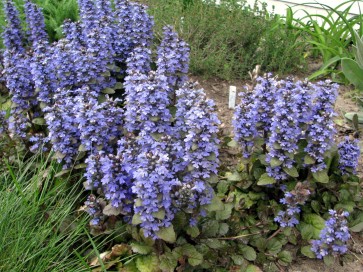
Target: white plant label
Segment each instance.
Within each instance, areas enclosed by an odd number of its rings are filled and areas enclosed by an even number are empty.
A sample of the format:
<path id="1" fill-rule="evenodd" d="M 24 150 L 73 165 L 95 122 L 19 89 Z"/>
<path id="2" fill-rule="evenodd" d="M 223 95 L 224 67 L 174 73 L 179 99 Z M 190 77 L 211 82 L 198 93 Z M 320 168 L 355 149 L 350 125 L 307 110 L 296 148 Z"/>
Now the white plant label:
<path id="1" fill-rule="evenodd" d="M 229 89 L 229 107 L 230 109 L 234 109 L 235 108 L 236 100 L 236 86 L 230 86 Z"/>

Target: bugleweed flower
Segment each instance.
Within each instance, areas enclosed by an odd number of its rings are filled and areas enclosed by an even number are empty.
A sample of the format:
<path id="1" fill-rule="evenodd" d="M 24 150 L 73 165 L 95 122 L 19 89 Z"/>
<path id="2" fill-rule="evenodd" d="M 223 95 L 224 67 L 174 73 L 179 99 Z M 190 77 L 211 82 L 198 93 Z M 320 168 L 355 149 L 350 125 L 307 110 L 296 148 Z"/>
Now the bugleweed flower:
<path id="1" fill-rule="evenodd" d="M 137 73 L 129 76 L 126 80 L 126 91 L 127 95 L 126 100 L 125 126 L 129 132 L 145 130 L 151 133 L 165 133 L 170 134 L 171 126 L 171 115 L 168 107 L 170 104 L 170 99 L 168 95 L 170 93 L 166 76 L 155 74 L 154 72 L 150 72 L 149 76 Z"/>
<path id="2" fill-rule="evenodd" d="M 31 71 L 37 94 L 37 100 L 47 105 L 51 105 L 53 96 L 58 87 L 58 81 L 56 77 L 56 73 L 53 60 L 53 51 L 50 46 L 46 43 L 39 43 L 35 49 L 32 61 L 30 65 Z"/>
<path id="3" fill-rule="evenodd" d="M 147 131 L 142 131 L 139 136 L 138 143 L 140 147 L 139 154 L 136 159 L 133 175 L 134 179 L 134 184 L 131 191 L 136 195 L 134 207 L 135 215 L 138 215 L 141 221 L 140 225 L 144 231 L 144 235 L 157 238 L 156 233 L 161 227 L 169 227 L 174 216 L 175 209 L 172 205 L 171 191 L 173 187 L 180 184 L 171 170 L 173 161 L 170 155 L 171 151 L 171 137 L 168 135 L 161 136 L 160 141 L 155 140 L 149 136 Z"/>
<path id="4" fill-rule="evenodd" d="M 334 84 L 329 81 L 320 82 L 312 86 L 316 95 L 315 99 L 316 101 L 313 110 L 313 114 L 311 119 L 311 123 L 306 133 L 307 135 L 308 144 L 305 150 L 315 161 L 315 164 L 311 166 L 311 171 L 316 172 L 325 169 L 326 165 L 324 162 L 324 153 L 331 148 L 335 131 L 333 119 L 332 119 L 335 115 L 334 108 L 334 104 L 336 100 L 338 88 L 338 84 Z"/>
<path id="5" fill-rule="evenodd" d="M 124 214 L 130 215 L 133 207 L 134 196 L 132 192 L 132 187 L 133 183 L 132 176 L 125 170 L 124 165 L 125 165 L 122 156 L 116 155 L 109 154 L 100 156 L 100 170 L 102 174 L 101 182 L 102 186 L 101 187 L 106 199 L 110 202 L 112 206 L 118 208 Z"/>
<path id="6" fill-rule="evenodd" d="M 44 21 L 44 17 L 41 10 L 36 4 L 32 3 L 28 0 L 25 3 L 25 11 L 26 19 L 28 30 L 28 41 L 32 44 L 33 48 L 36 48 L 39 43 L 47 42 L 48 41 L 48 37 Z"/>
<path id="7" fill-rule="evenodd" d="M 78 0 L 79 11 L 80 15 L 80 20 L 82 28 L 82 34 L 84 38 L 96 28 L 99 26 L 99 19 L 95 4 L 93 0 Z"/>
<path id="8" fill-rule="evenodd" d="M 353 140 L 352 141 L 349 137 L 345 137 L 343 141 L 338 144 L 339 162 L 339 168 L 341 171 L 343 175 L 348 174 L 356 174 L 356 170 L 358 166 L 358 163 L 360 155 L 359 141 L 357 139 Z"/>
<path id="9" fill-rule="evenodd" d="M 312 84 L 307 81 L 298 81 L 294 83 L 294 94 L 293 94 L 295 102 L 295 105 L 298 112 L 298 118 L 299 126 L 303 128 L 304 129 L 306 129 L 306 124 L 311 121 L 312 109 L 312 94 L 311 85 Z"/>
<path id="10" fill-rule="evenodd" d="M 72 166 L 77 155 L 80 144 L 80 132 L 78 128 L 78 123 L 74 113 L 78 111 L 79 104 L 75 102 L 74 95 L 75 94 L 89 91 L 80 89 L 75 91 L 60 89 L 55 97 L 55 104 L 44 109 L 45 113 L 45 118 L 49 132 L 48 137 L 52 146 L 52 150 L 56 152 L 56 156 L 59 162 L 64 162 L 63 168 L 66 169 Z"/>
<path id="11" fill-rule="evenodd" d="M 163 28 L 164 37 L 158 49 L 157 60 L 157 73 L 167 76 L 170 87 L 174 88 L 183 86 L 187 79 L 187 74 L 189 67 L 189 52 L 190 50 L 188 44 L 179 38 L 177 33 L 173 31 L 171 26 L 167 26 Z"/>
<path id="12" fill-rule="evenodd" d="M 325 228 L 321 231 L 319 240 L 313 240 L 311 250 L 315 253 L 317 258 L 321 260 L 324 256 L 331 255 L 336 257 L 346 253 L 348 249 L 346 244 L 350 237 L 349 229 L 347 225 L 347 221 L 346 219 L 349 215 L 349 213 L 345 211 L 341 211 L 329 210 L 330 217 L 325 223 Z"/>
<path id="13" fill-rule="evenodd" d="M 179 165 L 177 160 L 173 167 L 175 171 L 185 172 L 182 179 L 182 183 L 181 187 L 177 188 L 175 194 L 177 206 L 188 209 L 195 209 L 200 205 L 204 205 L 209 203 L 212 197 L 212 190 L 208 183 L 208 179 L 217 174 L 218 160 L 218 145 L 219 141 L 216 136 L 218 129 L 219 120 L 214 110 L 215 106 L 213 100 L 207 99 L 203 90 L 196 90 L 194 83 L 189 83 L 176 92 L 177 98 L 177 108 L 175 126 L 179 134 L 184 135 L 180 138 L 182 154 L 181 159 Z M 180 154 L 177 147 L 176 154 Z"/>
<path id="14" fill-rule="evenodd" d="M 153 37 L 153 24 L 154 26 L 153 18 L 147 14 L 146 7 L 142 5 L 124 0 L 115 0 L 115 36 L 112 41 L 116 56 L 116 60 L 120 62 L 125 62 L 134 48 L 138 46 L 145 47 L 150 47 Z"/>
<path id="15" fill-rule="evenodd" d="M 117 140 L 121 135 L 121 129 L 123 117 L 123 110 L 117 105 L 118 101 L 107 98 L 103 103 L 98 103 L 96 95 L 89 90 L 87 92 L 75 98 L 76 102 L 78 105 L 78 110 L 75 115 L 80 133 L 80 140 L 84 150 L 91 151 L 91 153 L 97 153 L 99 149 L 109 153 L 113 153 L 116 145 Z"/>
<path id="16" fill-rule="evenodd" d="M 296 216 L 300 214 L 301 208 L 300 210 L 300 205 L 304 205 L 308 198 L 311 193 L 307 182 L 301 183 L 300 181 L 295 187 L 295 189 L 289 192 L 284 192 L 284 198 L 280 199 L 280 203 L 286 205 L 286 210 L 279 211 L 277 216 L 274 219 L 274 221 L 279 223 L 281 228 L 289 227 L 293 227 L 300 223 Z"/>
<path id="17" fill-rule="evenodd" d="M 15 53 L 22 53 L 24 50 L 23 44 L 24 40 L 24 36 L 21 25 L 19 14 L 12 0 L 5 0 L 4 3 L 4 7 L 6 18 L 7 27 L 5 29 L 3 33 L 4 44 L 7 50 Z"/>
<path id="18" fill-rule="evenodd" d="M 234 129 L 235 141 L 239 143 L 242 149 L 243 157 L 245 158 L 249 158 L 251 154 L 254 143 L 254 138 L 257 137 L 258 133 L 256 128 L 256 124 L 258 119 L 257 113 L 253 105 L 254 100 L 253 99 L 253 94 L 249 92 L 243 92 L 239 94 L 241 98 L 241 103 L 236 107 L 233 118 L 232 122 Z"/>
<path id="19" fill-rule="evenodd" d="M 278 97 L 277 83 L 272 74 L 268 73 L 263 77 L 257 77 L 257 83 L 258 83 L 255 87 L 253 91 L 254 93 L 253 97 L 254 101 L 254 110 L 258 112 L 258 119 L 259 125 L 258 127 L 260 131 L 265 132 L 269 132 L 270 130 L 271 120 L 274 114 L 273 111 L 274 106 Z"/>
<path id="20" fill-rule="evenodd" d="M 85 202 L 85 208 L 86 212 L 90 215 L 92 219 L 90 221 L 90 226 L 95 227 L 99 226 L 103 221 L 104 220 L 104 216 L 102 213 L 102 211 L 104 204 L 100 199 L 97 199 L 95 195 L 91 194 L 91 196 L 90 194 Z"/>
<path id="21" fill-rule="evenodd" d="M 294 163 L 293 156 L 298 148 L 297 143 L 301 136 L 301 130 L 298 123 L 299 115 L 294 94 L 295 94 L 295 84 L 290 80 L 279 82 L 279 97 L 278 97 L 274 107 L 274 116 L 272 117 L 271 132 L 267 145 L 269 151 L 266 156 L 266 161 L 271 164 L 265 169 L 270 176 L 277 180 L 283 180 L 288 178 L 288 175 L 284 172 L 283 168 L 292 168 Z"/>

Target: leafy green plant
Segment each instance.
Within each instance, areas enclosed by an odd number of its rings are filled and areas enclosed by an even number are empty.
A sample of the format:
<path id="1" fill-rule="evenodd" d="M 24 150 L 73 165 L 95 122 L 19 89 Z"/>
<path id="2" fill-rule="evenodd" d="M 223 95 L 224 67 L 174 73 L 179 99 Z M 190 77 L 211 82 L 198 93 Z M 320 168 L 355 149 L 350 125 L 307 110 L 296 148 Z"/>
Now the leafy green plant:
<path id="1" fill-rule="evenodd" d="M 310 76 L 309 79 L 314 79 L 321 76 L 333 75 L 335 80 L 344 81 L 344 77 L 339 69 L 340 60 L 346 57 L 350 58 L 353 56 L 350 49 L 350 45 L 354 36 L 354 28 L 358 28 L 359 33 L 362 33 L 363 29 L 363 15 L 361 14 L 351 17 L 349 15 L 351 9 L 356 0 L 350 0 L 340 4 L 335 8 L 334 8 L 324 4 L 314 3 L 308 3 L 312 5 L 317 5 L 327 10 L 327 15 L 317 14 L 310 14 L 306 11 L 304 11 L 307 15 L 299 19 L 295 18 L 289 22 L 289 26 L 295 29 L 301 33 L 307 36 L 305 42 L 312 47 L 307 50 L 312 50 L 314 55 L 322 58 L 323 64 L 321 68 Z M 292 14 L 291 9 L 287 13 Z M 338 10 L 345 7 L 343 11 Z"/>

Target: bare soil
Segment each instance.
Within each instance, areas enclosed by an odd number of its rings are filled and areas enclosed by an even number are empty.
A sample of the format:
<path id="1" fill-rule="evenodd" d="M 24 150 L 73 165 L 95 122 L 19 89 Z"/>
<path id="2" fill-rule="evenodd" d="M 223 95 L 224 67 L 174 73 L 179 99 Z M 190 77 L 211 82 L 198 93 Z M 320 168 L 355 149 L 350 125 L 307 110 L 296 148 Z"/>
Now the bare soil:
<path id="1" fill-rule="evenodd" d="M 343 272 L 347 271 L 352 272 L 363 272 L 363 233 L 354 234 L 349 246 L 350 252 L 340 263 L 337 259 L 335 266 L 327 267 L 322 260 L 310 259 L 304 257 L 300 257 L 290 266 L 286 268 L 280 268 L 285 272 Z M 228 108 L 229 86 L 237 86 L 237 93 L 242 91 L 244 86 L 252 87 L 252 81 L 244 81 L 240 80 L 228 81 L 212 78 L 207 79 L 202 77 L 190 76 L 191 80 L 199 82 L 199 87 L 204 89 L 208 97 L 214 100 L 217 107 L 219 118 L 221 122 L 220 127 L 222 136 L 229 136 L 233 137 L 232 119 L 234 110 Z M 341 138 L 345 136 L 353 133 L 352 127 L 347 120 L 344 119 L 344 114 L 348 112 L 358 111 L 358 107 L 354 101 L 350 98 L 350 90 L 346 87 L 340 87 L 339 94 L 335 108 L 338 115 L 336 118 L 337 138 Z M 232 156 L 228 156 L 228 153 L 222 152 L 220 159 L 229 166 L 233 165 Z M 363 159 L 361 155 L 358 173 L 363 182 Z M 363 144 L 362 132 L 360 138 L 360 143 Z M 237 104 L 239 100 L 237 96 Z"/>

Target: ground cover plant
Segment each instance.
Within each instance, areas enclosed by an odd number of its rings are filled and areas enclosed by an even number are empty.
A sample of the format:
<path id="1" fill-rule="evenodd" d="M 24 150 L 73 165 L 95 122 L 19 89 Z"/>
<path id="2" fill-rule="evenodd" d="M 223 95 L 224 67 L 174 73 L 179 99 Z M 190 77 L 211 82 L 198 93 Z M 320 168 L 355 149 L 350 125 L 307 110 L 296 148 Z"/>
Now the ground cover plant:
<path id="1" fill-rule="evenodd" d="M 115 269 L 122 271 L 260 271 L 276 271 L 290 264 L 295 256 L 302 255 L 312 258 L 323 258 L 326 264 L 344 260 L 342 255 L 348 251 L 351 232 L 360 232 L 363 226 L 362 200 L 359 179 L 355 174 L 359 152 L 356 140 L 348 138 L 336 144 L 334 140 L 333 109 L 338 86 L 327 81 L 315 84 L 287 79 L 277 80 L 270 73 L 259 79 L 254 89 L 242 93 L 242 103 L 237 107 L 234 120 L 235 140 L 218 138 L 218 119 L 213 102 L 192 82 L 188 82 L 189 47 L 170 26 L 165 26 L 159 44 L 154 44 L 153 20 L 143 5 L 123 0 L 114 1 L 114 6 L 107 0 L 79 0 L 80 20 L 76 22 L 65 21 L 62 28 L 64 37 L 55 43 L 49 43 L 42 12 L 32 1 L 24 1 L 25 22 L 21 20 L 12 0 L 5 0 L 4 5 L 8 24 L 4 34 L 4 76 L 9 98 L 0 116 L 3 151 L 9 158 L 4 163 L 18 193 L 23 192 L 18 185 L 21 180 L 13 177 L 14 149 L 24 152 L 21 159 L 31 158 L 30 152 L 48 154 L 54 159 L 42 163 L 43 170 L 51 167 L 48 184 L 66 183 L 69 176 L 73 182 L 71 189 L 83 188 L 80 193 L 78 207 L 89 214 L 87 224 L 77 221 L 97 255 L 91 262 L 87 258 L 87 245 L 79 245 L 70 257 L 78 256 L 80 267 L 90 266 L 96 271 Z M 220 164 L 218 157 L 221 148 L 237 149 L 236 166 L 228 169 Z M 98 237 L 120 231 L 124 234 L 100 251 L 90 235 Z M 29 191 L 29 197 L 37 198 L 37 191 Z M 75 174 L 84 178 L 75 180 L 71 178 Z M 77 205 L 73 199 L 70 209 Z M 26 35 L 21 25 L 26 25 Z M 64 215 L 72 213 L 65 209 Z M 47 207 L 53 205 L 41 202 Z"/>

